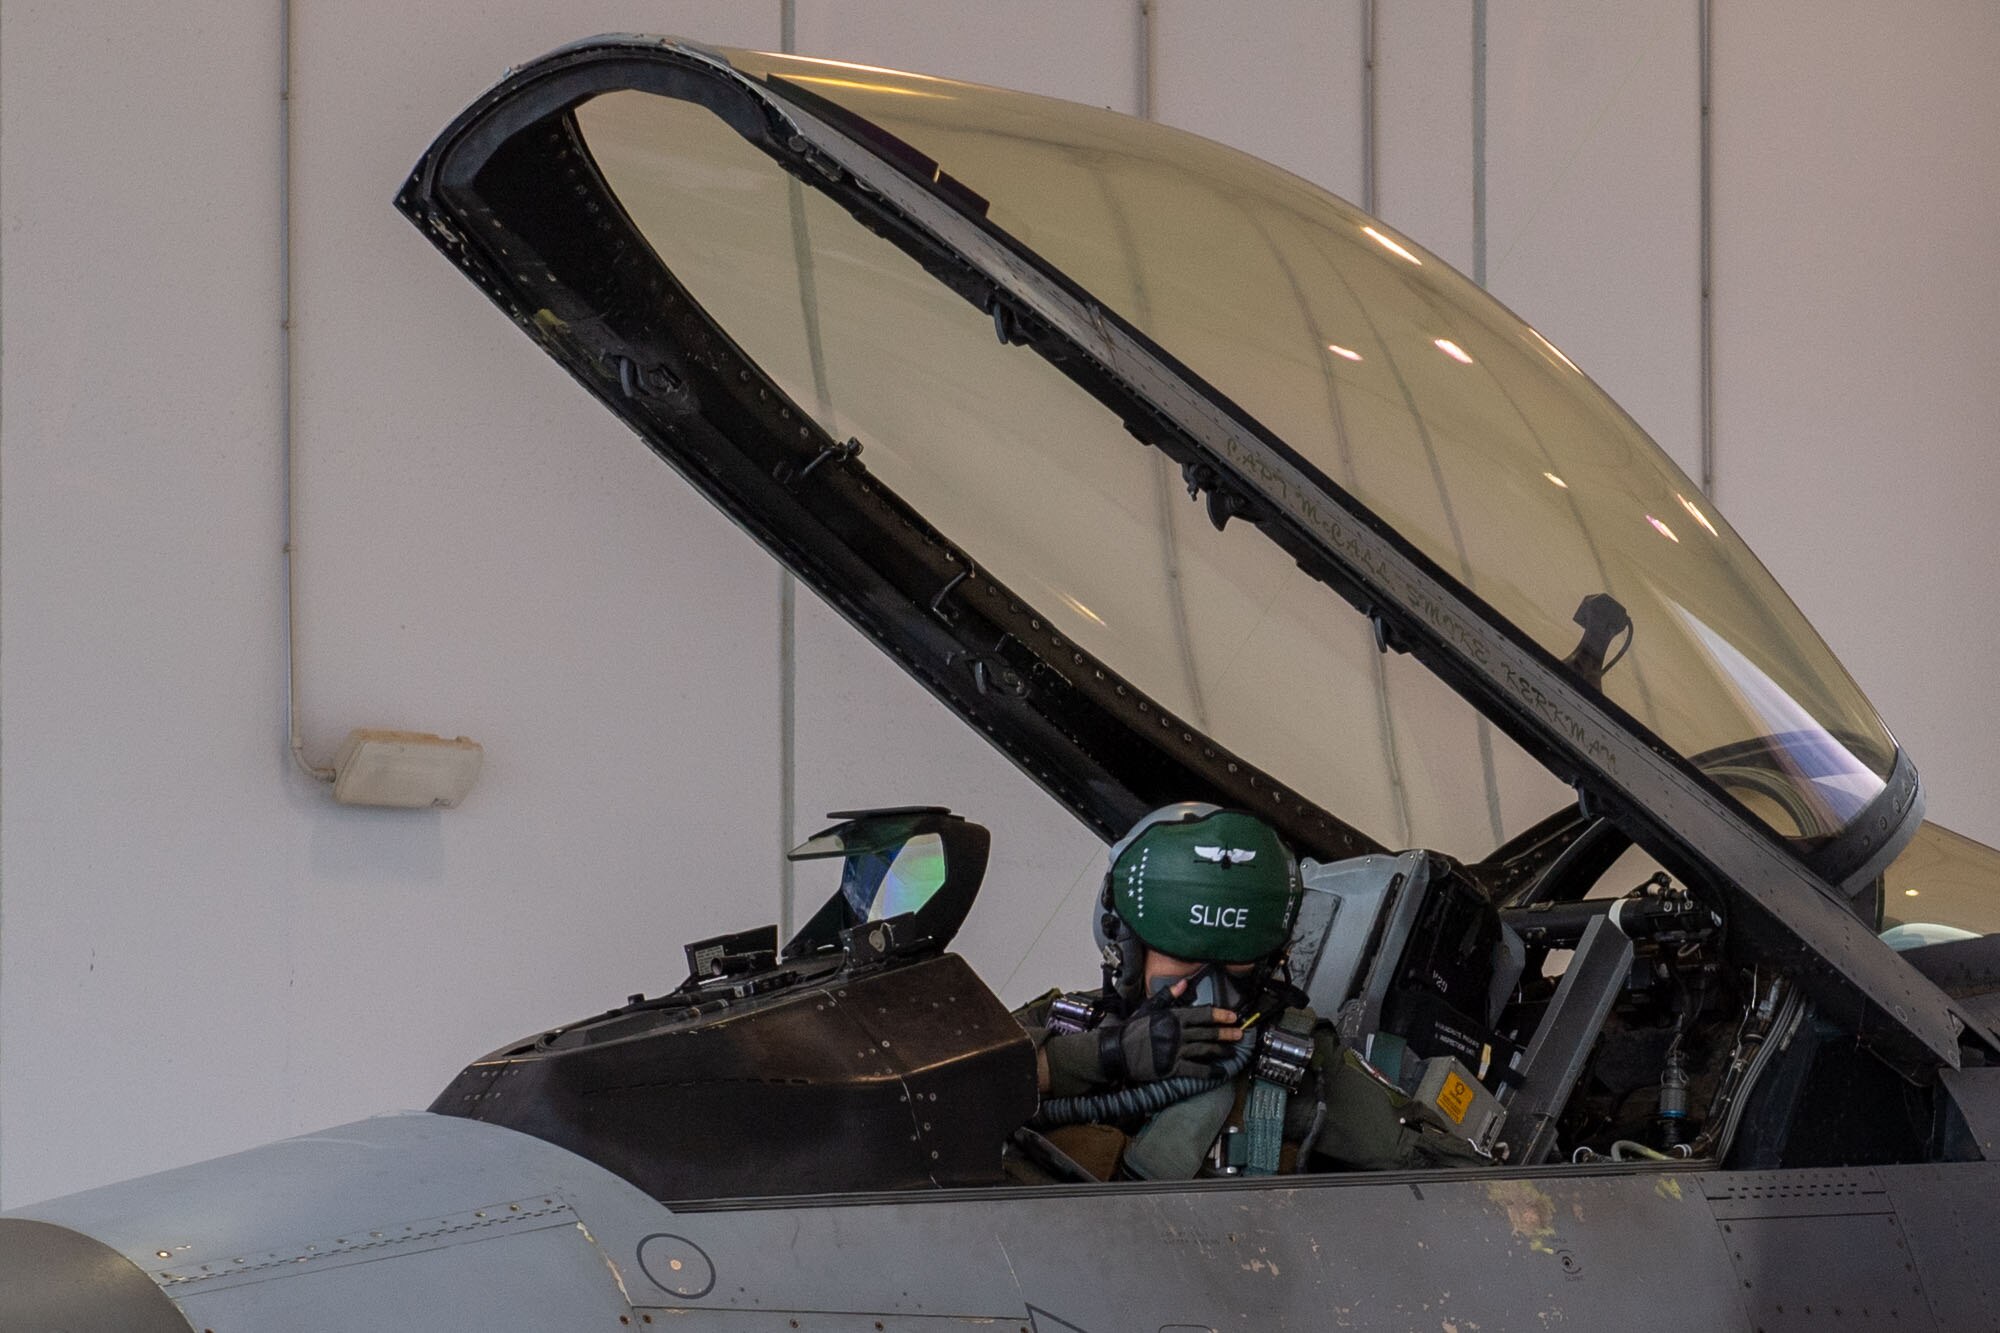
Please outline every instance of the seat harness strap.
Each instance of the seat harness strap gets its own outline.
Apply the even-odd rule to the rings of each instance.
[[[1243,1122],[1247,1146],[1244,1174],[1251,1176],[1273,1175],[1279,1170],[1287,1108],[1291,1095],[1300,1087],[1312,1059],[1314,1016],[1307,1010],[1288,1009],[1259,1036],[1254,1078],[1244,1105]]]

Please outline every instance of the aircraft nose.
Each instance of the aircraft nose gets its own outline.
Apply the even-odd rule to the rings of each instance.
[[[116,1250],[82,1233],[51,1223],[21,1218],[0,1218],[0,1333],[190,1333],[190,1325],[153,1279]]]

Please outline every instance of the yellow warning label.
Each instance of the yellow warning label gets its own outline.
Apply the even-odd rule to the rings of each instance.
[[[1462,1124],[1473,1102],[1473,1092],[1471,1086],[1456,1073],[1449,1073],[1446,1077],[1437,1099],[1437,1105],[1454,1123]]]

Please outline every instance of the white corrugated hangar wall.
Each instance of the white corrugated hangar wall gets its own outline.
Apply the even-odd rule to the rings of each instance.
[[[1102,852],[1093,839],[807,594],[791,614],[779,571],[517,333],[390,208],[390,196],[431,136],[510,64],[594,31],[652,31],[920,69],[1142,112],[1261,154],[1377,211],[1487,284],[1601,382],[1719,502],[1855,672],[1926,774],[1934,818],[2000,843],[2000,587],[1992,577],[2000,399],[1990,326],[2000,292],[2000,9],[1972,0],[1889,9],[1852,0],[1715,1],[1707,35],[1714,152],[1704,172],[1702,0],[1376,0],[1372,167],[1364,79],[1365,0],[824,0],[429,3],[209,0],[177,6],[0,0],[0,1206],[11,1206],[431,1098],[466,1060],[515,1037],[677,981],[681,941],[776,918],[784,843],[834,807],[948,803],[994,829],[996,866],[964,947],[1007,999],[1092,977],[1087,908]],[[341,808],[287,754],[286,429],[294,448],[298,702],[307,757],[324,764],[350,726],[400,726],[480,739],[487,770],[456,812]],[[1711,200],[1712,360],[1703,371],[1703,190]]]

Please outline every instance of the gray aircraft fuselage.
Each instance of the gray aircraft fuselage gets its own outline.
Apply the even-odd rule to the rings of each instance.
[[[522,1134],[456,1118],[416,1113],[379,1117],[9,1214],[0,1221],[0,1329],[148,1329],[348,1331],[402,1328],[524,1333],[657,1326],[694,1330],[913,1330],[990,1326],[1052,1332],[1280,1330],[1816,1329],[1854,1325],[1955,1331],[1995,1327],[2000,1275],[1988,1231],[2000,1170],[1995,1163],[1733,1173],[1662,1165],[1300,1177],[1248,1182],[968,1190],[871,1198],[802,1198],[670,1209],[581,1158]],[[55,1228],[102,1242],[42,1263]],[[144,1303],[134,1301],[121,1270],[144,1275]]]

